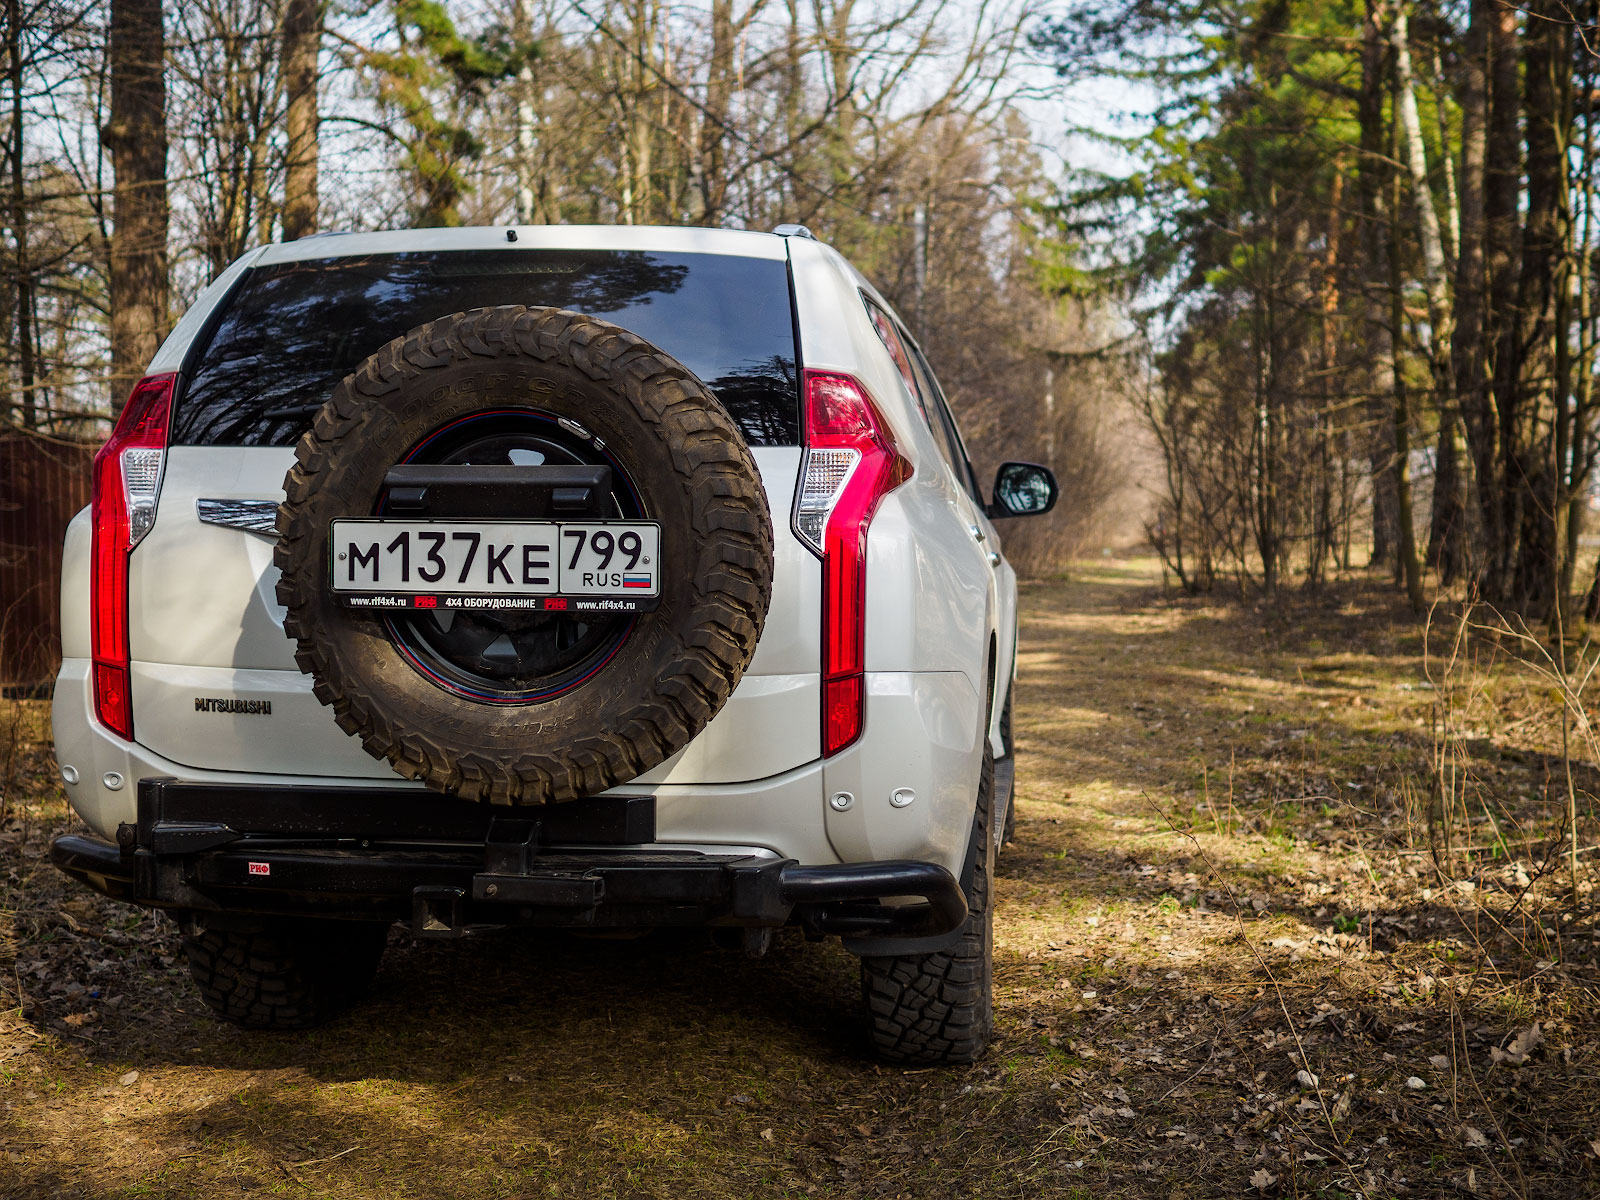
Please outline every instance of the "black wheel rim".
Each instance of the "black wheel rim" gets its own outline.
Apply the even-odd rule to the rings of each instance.
[[[629,615],[438,609],[383,618],[392,644],[418,672],[443,689],[478,703],[527,704],[552,699],[585,682],[606,665],[627,639],[637,620]],[[646,519],[637,491],[621,464],[575,422],[531,410],[497,410],[474,415],[436,430],[410,451],[400,462],[433,464],[606,465],[613,470],[608,517]]]

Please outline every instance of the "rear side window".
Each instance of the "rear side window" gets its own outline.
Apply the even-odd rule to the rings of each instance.
[[[924,400],[919,391],[914,375],[909,355],[892,319],[886,313],[863,294],[862,298],[880,339],[888,350],[904,382],[908,392],[916,401],[924,419],[929,419]]]
[[[919,347],[908,342],[919,380],[929,399],[929,405],[935,410],[931,417],[931,422],[944,449],[949,463],[972,498],[982,505],[983,499],[965,446],[947,401]]]
[[[960,451],[952,430],[941,417],[939,410],[941,399],[927,367],[916,347],[887,313],[864,294],[862,298],[880,339],[889,351],[906,385],[934,437],[941,454],[964,486],[969,474],[963,470],[964,452]]]
[[[192,360],[173,422],[171,442],[188,445],[281,446],[294,444],[339,381],[375,350],[421,323],[467,309],[513,304],[561,307],[600,317],[637,333],[681,361],[704,381],[737,421],[751,445],[796,445],[801,440],[796,345],[786,263],[721,255],[604,251],[490,250],[395,254],[309,260],[255,268],[243,279],[202,350]]]

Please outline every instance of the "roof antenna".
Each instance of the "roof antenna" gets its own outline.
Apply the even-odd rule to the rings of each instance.
[[[519,239],[515,229],[506,229],[506,238],[507,242],[514,243]]]

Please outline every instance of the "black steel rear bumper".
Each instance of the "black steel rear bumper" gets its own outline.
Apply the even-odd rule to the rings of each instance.
[[[756,928],[798,923],[814,934],[837,934],[876,948],[887,940],[936,938],[957,930],[967,915],[967,902],[956,879],[941,865],[912,861],[813,866],[756,854],[718,854],[656,846],[654,797],[603,797],[537,810],[493,810],[425,792],[367,788],[235,787],[146,778],[139,785],[137,822],[120,826],[116,844],[77,835],[55,839],[50,856],[57,867],[107,896],[150,907],[225,913],[408,920],[421,935],[451,936],[484,927],[527,925],[581,928],[628,928],[695,924]]]

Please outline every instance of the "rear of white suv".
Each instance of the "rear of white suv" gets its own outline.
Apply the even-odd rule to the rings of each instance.
[[[807,237],[697,230],[518,228],[327,236],[253,252],[216,280],[161,348],[96,466],[95,503],[70,526],[63,583],[64,661],[54,700],[57,753],[70,800],[99,838],[61,838],[55,861],[103,892],[172,911],[184,923],[195,977],[219,1015],[252,1026],[295,1026],[321,1019],[352,998],[372,970],[389,920],[441,937],[502,924],[633,927],[694,923],[730,929],[758,952],[783,923],[840,935],[860,954],[879,1050],[906,1061],[970,1059],[987,1039],[987,868],[1009,798],[1009,752],[1000,737],[1015,655],[1015,585],[989,517],[1047,510],[1055,490],[1043,469],[1008,463],[994,506],[984,504],[933,374],[888,307],[835,252]],[[610,784],[556,806],[469,804],[472,777],[374,756],[380,740],[327,698],[335,682],[303,672],[307,647],[344,619],[287,620],[280,571],[285,481],[330,396],[382,346],[409,335],[411,358],[393,357],[402,385],[432,360],[413,343],[426,323],[457,314],[505,323],[555,317],[577,329],[620,330],[682,372],[753,464],[771,521],[758,636],[708,722],[646,771],[581,776]],[[508,713],[513,736],[538,744],[545,696],[578,692],[617,650],[650,638],[657,611],[590,619],[508,620],[503,606],[583,603],[482,596],[496,611],[408,612],[381,624],[441,703]],[[587,430],[581,405],[531,439],[502,420],[422,479],[478,481],[490,459],[539,484],[546,506],[573,499],[549,474],[570,442],[575,463],[627,453]],[[400,491],[391,486],[379,510],[335,515],[393,524]],[[608,553],[624,512],[593,509]],[[535,770],[479,794],[514,800]],[[646,567],[622,587],[656,586]],[[435,606],[434,595],[381,602]],[[445,750],[471,758],[470,735]]]

